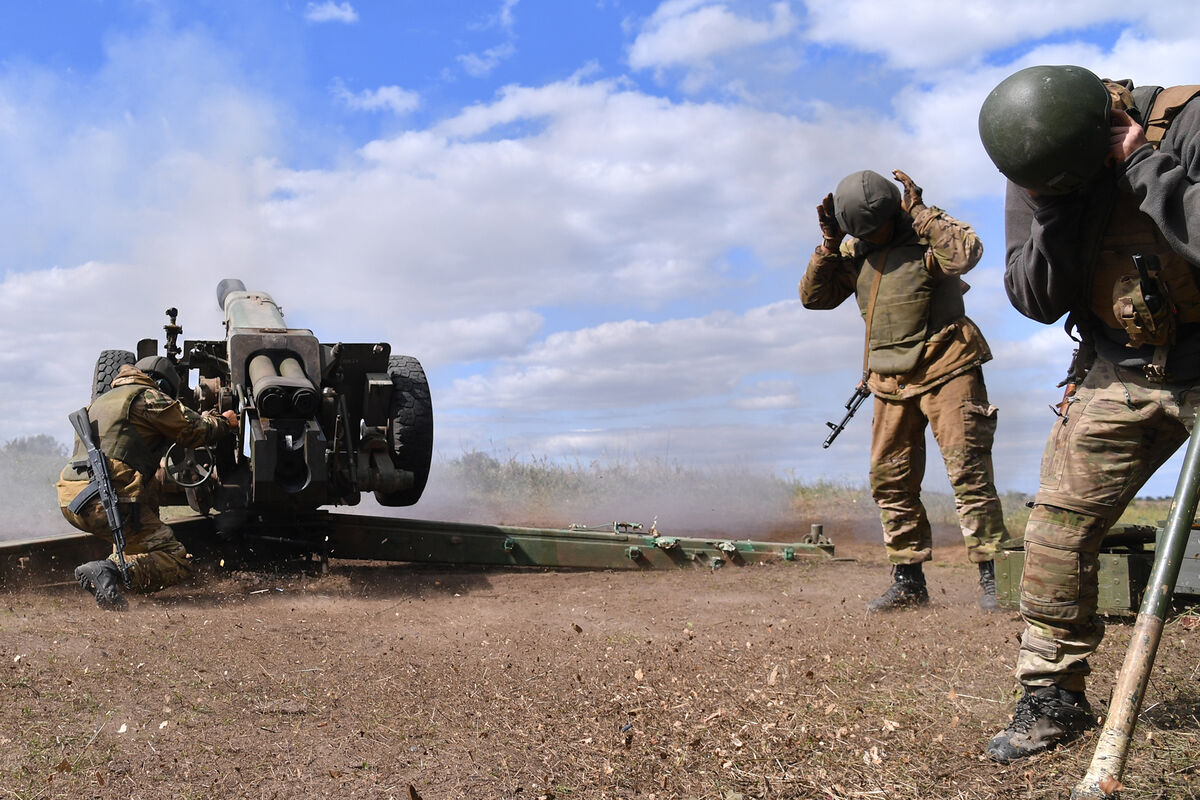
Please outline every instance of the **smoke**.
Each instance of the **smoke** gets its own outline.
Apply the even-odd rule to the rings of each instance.
[[[401,516],[466,522],[562,528],[572,525],[610,529],[614,522],[638,523],[647,531],[653,526],[664,535],[793,540],[821,520],[805,515],[795,482],[749,468],[695,468],[656,459],[565,465],[543,459],[521,460],[511,457],[504,461],[475,450],[453,460],[435,462],[423,499],[415,506],[394,512]]]
[[[807,481],[777,475],[758,466],[703,468],[650,459],[564,464],[545,459],[500,458],[473,450],[454,460],[435,460],[422,501],[410,508],[383,509],[365,501],[357,513],[476,523],[558,528],[576,525],[609,530],[615,522],[638,523],[647,531],[652,525],[663,535],[797,542],[817,525],[835,543],[853,541],[872,544],[882,543],[878,510],[866,485],[825,480]],[[954,495],[942,492],[922,492],[922,501],[931,522],[935,546],[960,546],[961,534]],[[1020,536],[1028,512],[1023,493],[1005,493],[1001,499],[1011,536]]]
[[[878,512],[866,486],[827,481],[803,482],[754,467],[699,468],[655,459],[634,459],[565,464],[547,459],[498,458],[485,452],[471,451],[455,459],[435,459],[423,497],[415,506],[398,509],[378,507],[368,493],[352,513],[460,522],[553,528],[582,527],[611,530],[614,523],[632,523],[670,536],[797,541],[818,524],[833,541],[879,542],[880,536]],[[58,510],[54,484],[67,456],[65,447],[48,435],[11,440],[0,449],[0,500],[6,512],[0,531],[0,540],[53,536],[72,532]],[[923,497],[937,540],[948,545],[960,537],[952,495],[927,491]],[[1023,496],[1013,494],[1003,497],[1006,512],[1023,511]],[[1010,530],[1018,534],[1022,523],[1010,519]]]
[[[3,521],[0,525],[0,540],[40,538],[73,532],[59,511],[55,487],[55,483],[67,457],[66,448],[51,436],[42,434],[10,440],[0,448],[0,507],[3,511]]]

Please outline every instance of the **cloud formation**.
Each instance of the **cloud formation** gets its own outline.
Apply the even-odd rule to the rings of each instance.
[[[837,103],[808,98],[783,106],[642,85],[636,76],[593,69],[557,79],[512,83],[487,96],[456,103],[401,74],[356,93],[335,82],[332,95],[348,109],[402,114],[405,126],[316,153],[297,151],[307,132],[294,106],[243,72],[226,45],[190,28],[111,37],[96,71],[70,74],[27,65],[0,65],[0,240],[6,244],[0,291],[0,439],[66,430],[65,415],[87,398],[95,355],[160,332],[166,307],[177,306],[189,338],[221,337],[213,290],[219,278],[236,277],[275,296],[292,326],[312,328],[324,341],[382,341],[423,360],[433,384],[440,452],[479,448],[569,459],[604,452],[864,475],[869,418],[858,419],[829,454],[818,447],[857,379],[863,325],[852,302],[832,312],[805,312],[796,300],[796,282],[818,237],[813,206],[849,171],[902,167],[922,183],[928,199],[987,231],[985,262],[969,277],[968,312],[982,324],[996,355],[986,374],[1003,422],[996,463],[1002,486],[1031,487],[1051,401],[1071,344],[1057,327],[1037,327],[1012,313],[1002,290],[1001,182],[980,148],[973,125],[982,97],[1002,77],[1031,59],[1083,61],[1116,75],[1158,52],[1162,82],[1200,73],[1199,52],[1156,30],[1166,12],[1103,45],[1067,36],[981,63],[971,54],[922,56],[920,79],[907,72],[918,59],[903,47],[833,27],[823,9],[694,0],[665,2],[630,35],[630,67],[686,80],[698,69],[727,87],[743,77],[733,55],[764,59],[781,48],[851,47],[888,61],[878,74],[887,96]],[[1018,34],[961,33],[986,48],[1069,29],[1064,15]],[[924,37],[935,23],[884,18],[875,19]],[[983,2],[943,23],[1003,7]],[[505,2],[498,16],[511,29],[514,3]],[[866,6],[850,0],[845,13],[865,16]],[[1117,19],[1115,6],[1101,4],[1100,19]],[[309,5],[349,14],[350,4]],[[331,83],[317,87],[326,107]]]
[[[333,0],[325,0],[319,3],[309,2],[306,7],[304,16],[307,21],[315,23],[321,23],[332,22],[346,24],[351,24],[357,22],[359,18],[357,12],[349,2],[338,3]]]
[[[774,41],[794,31],[796,20],[787,1],[770,3],[767,19],[756,19],[735,13],[724,3],[701,0],[667,0],[648,19],[630,48],[629,65],[636,70],[651,68],[704,65],[717,55]]]
[[[373,112],[386,110],[394,114],[401,115],[414,110],[420,106],[420,97],[418,93],[395,86],[384,86],[355,93],[347,89],[343,83],[336,81],[331,90],[335,99],[344,106],[352,110]]]
[[[512,57],[516,52],[515,45],[510,42],[506,42],[485,50],[481,53],[471,53],[459,55],[458,60],[464,70],[470,75],[477,78],[485,77],[504,61]]]

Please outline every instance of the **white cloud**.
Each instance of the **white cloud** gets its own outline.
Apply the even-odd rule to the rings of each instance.
[[[606,323],[590,328],[552,334],[521,356],[506,359],[490,373],[455,381],[448,395],[450,405],[504,409],[547,410],[568,405],[574,409],[621,408],[633,396],[641,405],[731,395],[745,376],[780,370],[801,369],[808,374],[835,371],[845,367],[844,352],[855,352],[861,326],[852,302],[836,312],[821,313],[804,310],[796,299],[749,310],[743,316],[721,311],[703,317],[669,320],[658,324],[634,320]],[[608,391],[608,387],[622,387],[619,392]]]
[[[368,111],[377,111],[386,110],[398,115],[415,110],[420,104],[420,97],[418,93],[395,86],[382,86],[372,90],[363,90],[357,93],[349,91],[341,81],[336,81],[331,90],[335,99],[351,110]]]
[[[468,74],[478,78],[486,76],[504,61],[516,54],[516,47],[511,42],[507,42],[490,48],[479,54],[471,53],[458,56],[458,60]]]
[[[307,21],[317,23],[333,22],[347,24],[351,24],[357,22],[359,18],[357,12],[349,2],[338,3],[333,0],[326,0],[320,3],[309,2],[306,7],[304,16]]]
[[[817,236],[813,205],[851,170],[905,168],[925,187],[927,199],[951,210],[971,199],[999,222],[1001,183],[979,147],[973,124],[980,100],[1013,65],[926,71],[917,85],[896,81],[894,112],[814,102],[789,111],[730,102],[681,102],[636,90],[628,80],[574,78],[536,86],[513,85],[424,129],[404,131],[300,168],[284,158],[287,111],[231,70],[238,59],[196,34],[112,40],[100,73],[88,79],[6,67],[0,73],[0,353],[0,438],[66,430],[64,415],[87,399],[95,355],[161,332],[165,307],[178,306],[189,338],[221,337],[212,288],[225,276],[274,294],[292,325],[311,328],[325,341],[383,341],[424,361],[434,382],[440,450],[496,444],[527,455],[626,452],[732,461],[741,458],[835,474],[864,474],[870,423],[864,410],[830,453],[820,453],[826,419],[838,419],[859,367],[863,327],[852,301],[834,312],[807,312],[795,300],[795,286]],[[1048,425],[1041,396],[1051,394],[1070,347],[1058,328],[1017,328],[1000,283],[1004,245],[993,238],[966,302],[998,354],[986,374],[1006,432],[996,454],[1002,485],[1035,481],[1037,453]],[[1020,58],[1077,59],[1138,79],[1145,52],[1163,55],[1149,81],[1199,74],[1198,49],[1130,34],[1108,52],[1071,41],[1044,45]],[[342,95],[348,105],[406,111],[418,98],[397,86]],[[696,0],[661,5],[657,25],[673,24],[718,4]],[[730,52],[693,39],[691,61],[670,61],[661,49],[658,64],[717,62]],[[764,20],[726,12],[772,31],[782,11]],[[748,253],[745,274],[729,267],[733,250]]]
[[[541,315],[528,310],[490,312],[470,317],[427,322],[417,325],[410,339],[421,344],[421,360],[435,364],[442,364],[460,361],[468,362],[514,356],[523,351],[543,328],[544,319]]]
[[[515,18],[513,11],[518,4],[520,0],[502,0],[500,8],[497,13],[496,17],[497,23],[503,29],[510,29],[514,26]]]
[[[955,0],[917,0],[902,4],[889,4],[866,0],[842,0],[836,3],[809,2],[807,38],[822,44],[839,45],[883,56],[891,66],[906,69],[944,68],[953,64],[956,70],[982,65],[989,54],[1009,48],[1115,23],[1127,23],[1153,35],[1149,49],[1138,47],[1130,66],[1144,69],[1147,61],[1159,62],[1164,43],[1178,42],[1182,56],[1190,57],[1196,46],[1193,5],[1185,1],[1136,6],[1119,0],[1061,0],[1052,4],[1030,0],[978,0],[972,3]],[[1047,59],[1031,63],[1080,63]],[[1047,52],[1061,49],[1058,44],[1047,45]],[[1067,49],[1079,49],[1067,40]]]
[[[775,2],[770,5],[769,19],[759,20],[736,14],[724,3],[701,0],[667,0],[647,20],[630,49],[629,64],[636,70],[650,68],[704,65],[716,55],[776,40],[788,35],[796,26],[796,20],[787,2]]]

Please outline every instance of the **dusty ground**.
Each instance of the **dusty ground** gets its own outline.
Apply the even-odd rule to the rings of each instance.
[[[1008,721],[1018,621],[1013,613],[985,616],[976,609],[975,571],[953,543],[940,545],[928,574],[934,599],[928,609],[869,618],[862,605],[888,584],[881,546],[831,531],[840,553],[858,561],[654,573],[514,571],[334,562],[326,575],[232,572],[206,564],[194,584],[135,599],[126,615],[102,612],[73,584],[0,588],[0,798],[714,798],[1065,798],[1091,758],[1093,738],[1016,766],[998,766],[979,756],[986,739]],[[1126,775],[1124,798],[1190,798],[1200,793],[1200,629],[1185,615],[1168,628]],[[1130,629],[1115,623],[1094,666],[1092,702],[1106,702]]]

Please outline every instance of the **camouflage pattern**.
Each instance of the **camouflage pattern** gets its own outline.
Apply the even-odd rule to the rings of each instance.
[[[1140,488],[1189,436],[1200,400],[1200,386],[1155,383],[1146,379],[1140,369],[1122,369],[1100,356],[1050,435],[1042,460],[1040,486],[1025,534],[1026,554],[1021,586],[1021,612],[1026,624],[1017,663],[1017,676],[1025,686],[1054,685],[1081,692],[1090,669],[1086,660],[1103,638],[1105,628],[1097,613],[1098,595],[1098,553],[1104,536]]]
[[[914,564],[932,559],[931,529],[926,511],[919,497],[926,464],[925,427],[930,426],[943,456],[955,498],[964,543],[972,563],[991,561],[999,544],[1007,538],[1001,505],[995,489],[991,453],[998,410],[989,404],[981,368],[973,368],[911,399],[897,400],[875,397],[870,476],[873,497],[880,510],[887,554],[891,564]]]
[[[133,431],[151,451],[156,462],[164,455],[171,444],[176,443],[189,447],[211,444],[233,432],[225,418],[215,414],[199,414],[185,407],[178,401],[161,392],[149,377],[132,366],[123,365],[112,383],[113,389],[133,385],[146,387],[130,407],[128,421]],[[118,496],[125,500],[153,500],[152,479],[119,460],[109,458],[109,469]],[[57,486],[60,507],[66,507],[89,483],[82,446],[76,436],[73,456],[62,471]],[[106,431],[100,430],[101,440],[105,438]]]
[[[969,558],[974,562],[991,561],[999,543],[1008,538],[994,482],[991,451],[996,425],[996,409],[988,403],[981,365],[992,357],[980,328],[961,312],[961,294],[967,287],[960,277],[977,264],[984,248],[972,228],[935,207],[919,205],[912,208],[910,231],[899,230],[893,242],[918,251],[916,256],[937,285],[944,286],[952,280],[960,315],[928,331],[916,366],[901,374],[868,373],[867,385],[875,397],[870,476],[872,493],[880,511],[886,549],[891,564],[919,564],[932,558],[931,527],[919,494],[926,466],[925,428],[930,426],[944,457]],[[861,277],[869,251],[860,240],[848,240],[835,253],[820,245],[812,256],[799,288],[805,308],[834,308],[852,294],[857,294],[865,318],[864,282]],[[877,315],[872,317],[872,326],[889,324]],[[938,309],[927,307],[934,318]]]
[[[108,457],[109,473],[125,519],[126,557],[131,567],[132,588],[136,591],[153,591],[179,582],[189,577],[192,571],[185,548],[158,516],[154,477],[121,460]],[[128,427],[153,453],[156,463],[173,442],[189,447],[211,444],[233,432],[229,424],[222,416],[196,413],[160,391],[150,378],[127,364],[121,368],[113,382],[113,390],[125,386],[146,387],[129,406]],[[77,466],[82,445],[76,436],[75,457],[64,467],[56,486],[62,515],[75,527],[113,542],[106,515],[98,497],[81,509],[78,515],[66,508],[90,482],[85,468]],[[100,430],[103,441],[107,431]]]
[[[178,583],[192,576],[192,564],[184,546],[161,520],[156,507],[143,503],[121,503],[126,540],[124,552],[129,569],[132,591],[151,592]],[[98,499],[85,506],[78,515],[63,507],[64,518],[75,527],[93,534],[111,543],[113,539],[104,508]],[[115,548],[110,560],[117,562]]]

